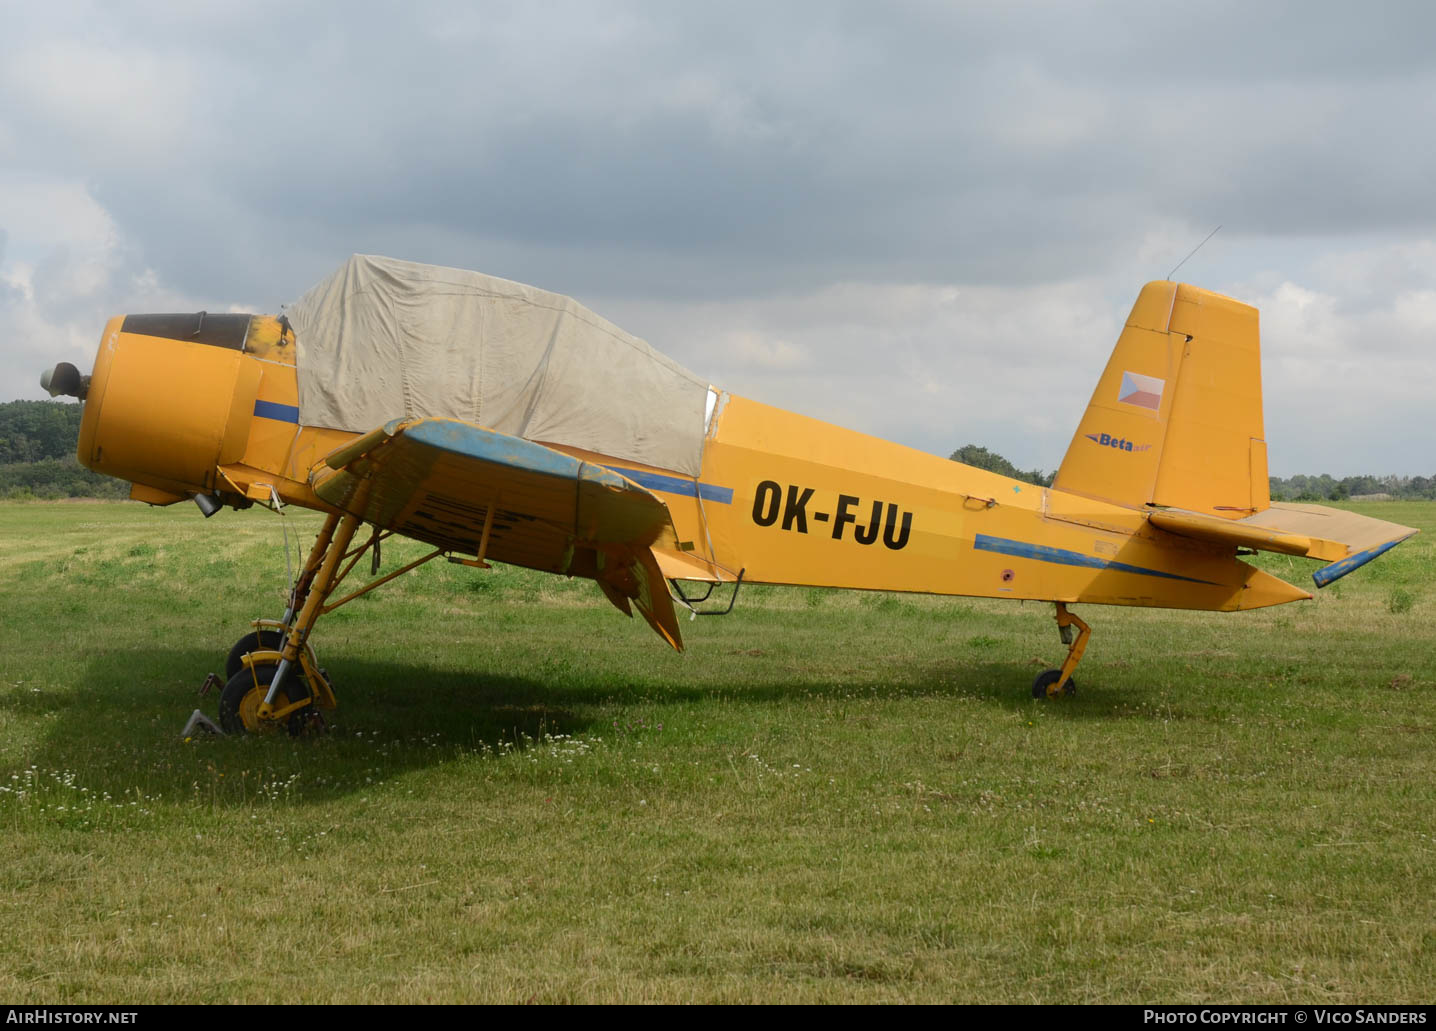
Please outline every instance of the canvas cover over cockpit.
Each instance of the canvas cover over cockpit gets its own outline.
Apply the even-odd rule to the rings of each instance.
[[[299,420],[303,425],[365,433],[396,418],[453,417],[527,440],[561,444],[697,476],[700,470],[708,390],[707,382],[569,297],[480,273],[368,255],[356,255],[284,310],[296,335]]]

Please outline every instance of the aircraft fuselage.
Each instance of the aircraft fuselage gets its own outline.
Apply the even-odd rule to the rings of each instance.
[[[1308,593],[1237,560],[1234,547],[1174,535],[1151,525],[1146,512],[1012,479],[726,393],[719,393],[708,423],[701,474],[695,478],[546,440],[538,443],[617,471],[662,498],[672,515],[677,547],[654,548],[664,574],[671,577],[767,583],[1038,600],[1226,610],[1253,608],[1311,597]],[[296,342],[281,320],[263,315],[118,316],[106,326],[89,387],[79,446],[80,461],[99,471],[131,480],[136,499],[162,505],[202,493],[232,506],[273,500],[328,511],[309,485],[310,470],[358,434],[299,425]],[[488,556],[506,562],[500,549]]]

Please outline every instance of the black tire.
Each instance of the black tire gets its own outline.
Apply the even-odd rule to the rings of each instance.
[[[1033,684],[1032,695],[1033,699],[1045,700],[1050,697],[1048,693],[1049,687],[1060,679],[1061,675],[1060,669],[1049,669],[1038,675]],[[1069,697],[1077,694],[1077,687],[1074,678],[1069,677],[1063,688],[1062,694]]]
[[[227,681],[231,679],[243,668],[243,656],[253,651],[266,650],[280,651],[284,642],[284,634],[279,631],[266,629],[250,633],[239,639],[231,649],[227,658],[225,668],[225,676]]]
[[[261,727],[254,714],[266,695],[278,665],[264,663],[251,669],[243,668],[229,679],[221,693],[219,706],[220,724],[226,733],[241,735],[260,732],[269,728]],[[284,684],[275,703],[281,707],[310,696],[310,689],[301,669],[293,667],[286,676]],[[308,727],[313,706],[309,705],[291,714],[287,720],[287,729],[290,736],[300,736]]]

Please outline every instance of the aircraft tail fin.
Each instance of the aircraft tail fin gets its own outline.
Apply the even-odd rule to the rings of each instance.
[[[1185,284],[1162,281],[1147,284],[1139,295],[1055,478],[1054,488],[1133,507],[1164,506],[1235,520],[1266,510],[1270,503],[1261,389],[1258,314],[1256,309],[1223,296]]]

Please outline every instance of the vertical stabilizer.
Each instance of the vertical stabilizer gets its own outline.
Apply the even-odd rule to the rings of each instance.
[[[1162,281],[1147,284],[1135,304],[1054,481],[1054,488],[1135,507],[1154,504],[1236,519],[1267,509],[1269,497],[1261,392],[1258,317],[1256,309],[1220,295],[1191,286]]]

